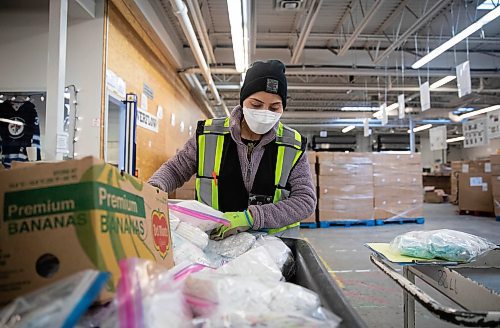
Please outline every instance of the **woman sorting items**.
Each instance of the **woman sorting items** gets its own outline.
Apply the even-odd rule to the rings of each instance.
[[[167,192],[173,192],[196,174],[196,200],[224,213],[224,217],[230,221],[230,226],[222,226],[212,232],[211,239],[218,240],[249,229],[267,232],[279,236],[298,237],[299,222],[312,214],[316,206],[316,196],[305,151],[307,141],[304,136],[280,122],[280,118],[286,106],[287,98],[287,83],[284,64],[278,60],[256,61],[248,70],[240,92],[240,104],[233,109],[229,118],[216,118],[198,122],[196,133],[175,156],[163,164],[150,179],[149,183]]]

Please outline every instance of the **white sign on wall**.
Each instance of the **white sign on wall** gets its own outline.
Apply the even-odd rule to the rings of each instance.
[[[137,112],[137,126],[139,126],[149,130],[157,133],[159,128],[159,122],[157,117],[145,111],[138,107]]]
[[[488,128],[487,134],[489,139],[493,139],[498,138],[500,137],[500,110],[495,110],[497,111],[489,112],[487,115],[487,130]]]
[[[471,147],[486,145],[488,141],[487,142],[487,137],[486,118],[481,118],[473,120],[463,123],[463,131],[465,139],[464,142],[464,148],[473,148]]]
[[[471,87],[470,66],[469,61],[467,61],[457,66],[456,67],[457,82],[458,92],[459,97],[462,97],[471,93]]]
[[[428,110],[431,106],[430,101],[430,94],[429,83],[428,81],[420,85],[420,94],[421,110],[424,111]]]
[[[141,107],[144,111],[148,111],[148,96],[147,98],[146,94],[142,93],[141,96]]]
[[[388,114],[386,108],[386,103],[384,103],[380,106],[380,110],[382,114],[382,120],[381,124],[384,125],[386,125],[388,122]]]
[[[123,99],[125,99],[126,95],[126,84],[124,80],[109,69],[107,69],[106,72],[106,85],[108,89],[111,93],[113,93]]]
[[[158,105],[157,108],[157,115],[158,119],[163,119],[163,107],[160,105]]]
[[[364,137],[367,137],[371,135],[371,129],[369,127],[369,119],[367,118],[365,118],[363,123],[364,129]]]
[[[404,94],[400,94],[399,96],[398,94],[398,106],[399,104],[398,111],[398,115],[399,119],[403,119],[405,116],[405,96]]]
[[[447,135],[447,130],[446,126],[442,125],[444,126],[440,126],[433,128],[429,129],[430,149],[433,150],[442,150],[447,149],[447,141],[446,143]]]

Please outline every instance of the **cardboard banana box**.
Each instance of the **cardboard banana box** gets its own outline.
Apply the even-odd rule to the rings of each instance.
[[[127,174],[121,174],[119,170],[93,157],[87,157],[79,160],[23,166],[10,170],[0,171],[0,303],[8,302],[14,298],[79,271],[90,268],[113,273],[112,277],[99,300],[104,301],[112,296],[120,276],[118,262],[123,258],[136,257],[155,261],[167,267],[173,267],[173,258],[167,205],[168,199],[167,194]]]

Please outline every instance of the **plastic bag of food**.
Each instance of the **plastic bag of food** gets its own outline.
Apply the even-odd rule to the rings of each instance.
[[[340,318],[324,308],[320,308],[310,313],[302,313],[286,312],[276,313],[272,312],[258,313],[251,311],[237,311],[217,312],[208,317],[200,317],[192,320],[196,327],[211,327],[209,328],[222,327],[226,328],[233,327],[252,328],[259,327],[263,328],[267,327],[280,328],[301,328],[305,327],[312,328],[337,328],[341,320]]]
[[[8,328],[21,327],[39,328],[46,327],[73,327],[91,304],[93,303],[108,280],[110,275],[106,273],[93,270],[85,270],[54,283],[24,296],[18,298],[0,310],[0,327]]]
[[[205,232],[198,228],[190,225],[184,222],[180,222],[177,226],[175,230],[176,233],[196,246],[201,249],[205,249],[208,244],[209,238]]]
[[[172,270],[170,271],[158,266],[153,262],[134,258],[120,261],[121,278],[118,285],[115,302],[117,309],[119,327],[192,327],[192,312],[184,297],[183,290],[183,282],[175,277],[176,272]]]
[[[189,241],[182,237],[174,231],[172,233],[172,241],[173,247],[174,263],[178,264],[183,262],[196,263],[202,264],[208,266],[212,266],[210,261],[201,248],[198,247]]]
[[[237,234],[236,234],[219,241],[210,240],[206,249],[205,250],[207,254],[215,254],[224,257],[227,261],[235,258],[241,255],[247,251],[255,245],[256,239],[253,235],[246,232],[242,232]]]
[[[498,247],[491,242],[481,237],[459,231],[446,229],[439,230],[425,231],[416,231],[410,232],[397,236],[390,244],[391,249],[399,254],[428,259],[434,258],[457,262],[468,262],[487,251]]]
[[[188,200],[169,205],[169,215],[180,220],[180,221],[188,223],[193,226],[197,227],[205,232],[210,231],[222,225],[230,225],[229,221],[223,217],[223,213],[195,200]]]
[[[332,327],[339,322],[334,315],[327,314],[320,306],[320,300],[314,292],[297,285],[285,282],[278,282],[270,280],[263,280],[253,276],[231,275],[215,272],[203,271],[189,276],[186,281],[185,290],[186,294],[202,303],[204,308],[193,308],[194,313],[203,317],[195,319],[195,322],[201,323],[206,327],[287,327],[300,325],[310,327]],[[212,304],[210,309],[206,304]]]
[[[295,272],[295,263],[293,255],[291,249],[280,239],[276,237],[268,235],[262,235],[257,238],[255,243],[253,247],[263,246],[268,252],[282,272],[287,281]]]
[[[283,278],[281,270],[279,269],[274,260],[268,252],[265,247],[261,246],[261,247],[254,248],[241,255],[225,264],[217,269],[217,272],[232,275],[238,275],[249,276],[273,282],[279,281]]]

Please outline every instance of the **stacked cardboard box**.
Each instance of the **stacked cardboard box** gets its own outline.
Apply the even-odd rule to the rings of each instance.
[[[317,153],[313,151],[309,151],[311,152],[307,152],[309,165],[310,167],[311,176],[316,193],[317,193]],[[312,213],[310,217],[306,219],[302,220],[302,222],[308,222],[313,223],[317,222],[317,209],[315,209],[314,213]]]
[[[184,184],[184,185],[179,188],[175,190],[171,198],[187,200],[191,200],[195,199],[195,186],[196,176],[194,176],[189,180]]]
[[[447,199],[448,196],[443,189],[437,189],[433,186],[424,186],[424,202],[427,203],[444,203]]]
[[[490,160],[479,160],[477,161],[464,161],[462,164],[462,169],[459,175],[459,188],[458,190],[459,210],[464,211],[493,212],[493,201],[491,183],[491,175],[492,169]]]
[[[494,207],[495,216],[498,217],[500,216],[500,155],[493,155],[490,157],[491,163],[491,173],[492,177],[491,178],[492,192]]]
[[[373,216],[373,178],[372,153],[318,153],[319,171],[318,187],[319,209],[319,221],[329,221],[353,219],[371,219]]]
[[[418,218],[423,216],[423,193],[421,165],[421,158],[420,154],[397,154],[373,153],[373,159],[374,197],[375,219],[402,218]]]

